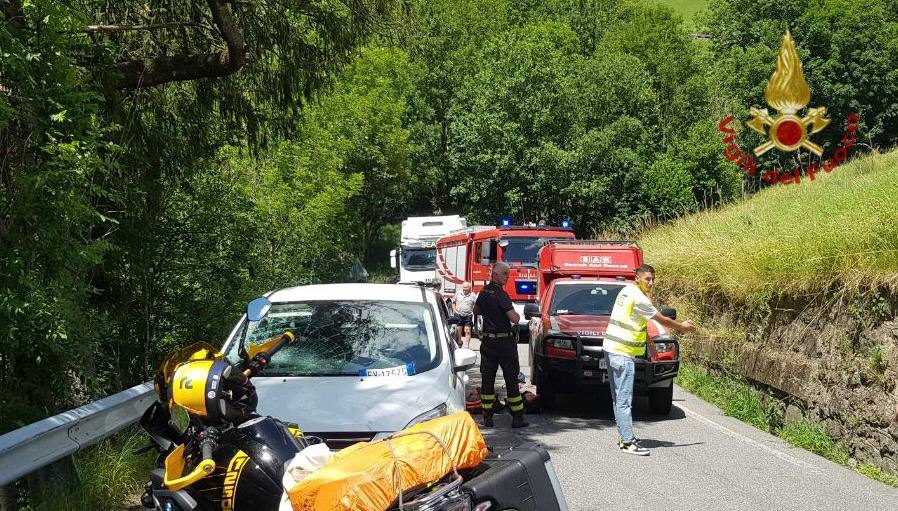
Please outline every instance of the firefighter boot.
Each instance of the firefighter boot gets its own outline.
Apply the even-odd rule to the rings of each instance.
[[[529,426],[529,422],[526,422],[523,410],[519,410],[515,411],[513,409],[512,414],[512,425],[511,423],[512,428],[520,428]]]
[[[495,394],[481,394],[481,402],[483,417],[482,427],[493,427],[494,425],[493,417],[494,413]]]
[[[518,428],[529,426],[524,417],[523,397],[519,394],[515,396],[508,396],[507,400],[512,417],[512,428]]]
[[[494,413],[490,408],[490,410],[484,409],[483,414],[482,427],[493,427],[494,425],[493,417]]]

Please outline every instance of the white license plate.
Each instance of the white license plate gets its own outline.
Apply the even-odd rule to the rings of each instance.
[[[583,371],[583,375],[587,377],[589,377],[593,376],[593,372],[591,371]]]
[[[607,361],[605,357],[603,355],[599,360],[599,368],[602,369],[607,369]]]

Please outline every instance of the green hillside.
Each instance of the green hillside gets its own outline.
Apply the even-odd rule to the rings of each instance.
[[[695,14],[708,6],[709,0],[655,0],[659,3],[669,6],[677,12],[681,14],[686,21],[690,22]]]
[[[671,224],[647,232],[640,241],[645,250],[647,261],[659,270],[661,282],[683,290],[717,290],[740,301],[762,298],[773,295],[825,289],[831,283],[849,286],[874,284],[892,286],[898,284],[898,159],[898,151],[861,158],[813,181],[804,180],[798,185],[779,185],[764,190],[747,201],[683,218]]]

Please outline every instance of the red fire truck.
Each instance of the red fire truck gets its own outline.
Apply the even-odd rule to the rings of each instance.
[[[488,281],[492,264],[501,261],[510,265],[510,277],[504,288],[511,298],[516,309],[522,318],[518,326],[521,342],[525,342],[528,334],[528,323],[523,317],[524,305],[535,301],[538,281],[538,252],[548,240],[575,239],[575,233],[568,227],[522,226],[476,226],[455,231],[436,241],[436,258],[437,280],[441,285],[441,291],[446,299],[450,299],[465,281],[471,282],[474,292],[479,292]]]
[[[577,240],[548,242],[539,253],[538,302],[526,305],[524,316],[529,322],[531,380],[537,387],[537,393],[543,406],[551,407],[558,392],[570,393],[585,387],[608,385],[607,366],[602,347],[603,338],[616,297],[622,288],[635,279],[635,270],[643,261],[642,250],[632,241]],[[636,361],[635,392],[648,396],[651,412],[669,414],[672,402],[673,380],[679,370],[679,345],[673,334],[653,319],[646,325],[649,342],[647,354]],[[664,315],[675,319],[676,310],[662,309]]]

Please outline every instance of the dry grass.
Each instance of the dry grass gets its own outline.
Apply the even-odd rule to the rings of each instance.
[[[815,181],[802,180],[801,185],[779,185],[764,190],[744,202],[682,218],[670,224],[647,231],[640,239],[647,261],[658,269],[662,281],[679,289],[715,290],[742,303],[766,299],[775,295],[824,291],[833,283],[845,288],[872,286],[898,287],[898,155],[897,151],[857,159],[829,174],[818,175]]]

